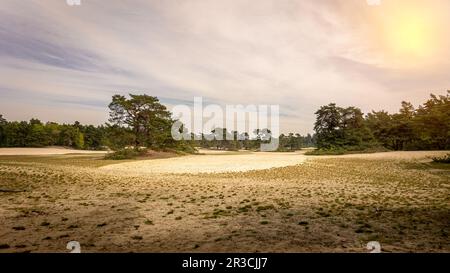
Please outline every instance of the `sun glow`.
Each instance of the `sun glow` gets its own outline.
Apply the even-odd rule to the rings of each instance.
[[[432,61],[435,56],[437,48],[439,45],[437,32],[438,30],[438,21],[429,10],[416,7],[407,6],[403,5],[402,8],[397,7],[385,11],[381,18],[381,24],[382,28],[381,35],[384,46],[385,55],[394,62],[396,60],[406,65],[410,63],[423,64]]]
[[[432,29],[430,26],[430,22],[426,20],[423,16],[411,14],[407,14],[397,18],[389,30],[388,29],[387,38],[388,46],[397,54],[415,55],[419,57],[428,55],[430,53],[432,42]]]

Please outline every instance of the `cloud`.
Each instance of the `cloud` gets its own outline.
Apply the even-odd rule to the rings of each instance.
[[[311,132],[314,120],[314,112],[319,106],[333,101],[340,104],[360,106],[365,112],[374,109],[397,110],[401,100],[409,100],[416,104],[424,100],[430,91],[446,90],[450,84],[450,80],[445,72],[449,70],[448,53],[425,65],[402,67],[386,50],[380,38],[380,13],[389,14],[392,6],[368,6],[365,0],[280,1],[213,1],[188,0],[184,1],[119,1],[83,0],[81,6],[71,7],[59,0],[39,1],[21,1],[5,0],[0,8],[0,112],[12,119],[39,117],[57,121],[99,123],[106,121],[108,101],[114,93],[146,93],[160,97],[162,101],[172,105],[180,101],[193,101],[193,96],[203,96],[204,100],[219,104],[280,104],[282,131]],[[449,5],[444,1],[427,1],[429,10],[438,12]],[[402,1],[403,5],[419,5],[414,1]]]

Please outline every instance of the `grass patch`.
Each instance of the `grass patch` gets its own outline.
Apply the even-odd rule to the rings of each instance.
[[[150,159],[155,159],[168,158],[190,154],[197,152],[194,150],[181,151],[170,149],[153,150],[149,149],[137,149],[139,150],[131,149],[122,149],[114,152],[113,153],[109,153],[104,156],[104,159],[109,160],[119,160]]]
[[[82,155],[78,154],[76,155],[12,155],[4,155],[0,156],[0,164],[7,166],[16,166],[33,165],[40,164],[38,165],[61,166],[88,167],[95,168],[118,163],[116,160],[105,160],[103,155],[96,154]]]
[[[274,209],[274,206],[272,205],[267,205],[265,206],[258,206],[256,209],[256,211],[261,212],[259,211],[272,210]]]
[[[249,212],[247,211],[251,210],[252,206],[250,205],[245,205],[247,206],[240,207],[238,208],[238,212]]]
[[[447,155],[440,157],[434,157],[432,158],[433,162],[437,163],[446,164],[450,164],[450,154],[447,154]]]
[[[364,224],[360,226],[355,230],[355,233],[373,233],[372,229],[371,231],[371,226],[368,224]]]
[[[145,223],[143,224],[150,225],[154,225],[153,221],[149,220],[147,220],[143,222]]]
[[[105,159],[110,160],[117,160],[136,159],[137,157],[141,157],[146,155],[147,151],[146,149],[134,150],[136,149],[120,149],[122,150],[118,150],[112,153],[109,153],[104,156]]]
[[[17,231],[21,231],[25,230],[25,227],[21,226],[16,226],[12,228]]]
[[[333,148],[323,149],[318,149],[306,152],[305,155],[314,155],[318,156],[325,155],[337,155],[352,154],[369,153],[386,152],[390,151],[390,150],[383,147],[331,147]]]

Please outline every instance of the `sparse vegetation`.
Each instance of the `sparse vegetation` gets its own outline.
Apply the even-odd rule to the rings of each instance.
[[[154,225],[153,221],[149,220],[146,220],[144,223],[144,224],[149,225]]]
[[[138,157],[146,156],[144,155],[148,152],[147,151],[146,149],[135,150],[137,149],[121,149],[119,150],[112,152],[114,153],[109,153],[105,155],[105,159],[116,160],[135,159]]]
[[[311,151],[307,151],[304,155],[337,155],[352,154],[371,153],[384,152],[388,152],[389,150],[383,147],[373,147],[369,148],[359,147],[348,147],[344,148],[340,147],[329,147],[331,148],[323,149],[316,149]]]
[[[151,175],[143,170],[143,164],[130,175],[120,170],[119,166],[153,161],[132,161],[118,165],[116,161],[102,159],[102,155],[18,156],[0,156],[0,179],[2,188],[27,190],[14,193],[0,193],[0,232],[9,236],[0,236],[0,243],[11,246],[22,245],[21,251],[65,251],[65,244],[73,238],[85,243],[86,251],[112,251],[117,252],[162,251],[173,252],[197,249],[204,251],[233,251],[252,252],[256,250],[253,242],[258,241],[258,250],[295,252],[300,251],[315,251],[362,252],[361,245],[373,239],[381,242],[385,251],[396,252],[416,251],[423,252],[448,252],[449,225],[447,221],[450,209],[449,169],[443,164],[426,161],[429,156],[439,157],[447,153],[429,152],[403,152],[398,159],[390,153],[355,155],[338,158],[313,158],[301,164],[276,168],[238,172],[177,174],[171,173]],[[263,154],[233,153],[234,160],[221,155],[207,157],[208,161],[232,162],[245,155],[257,158]],[[274,157],[303,157],[294,153],[269,153]],[[16,247],[0,249],[3,253],[14,251]],[[192,161],[188,156],[178,159]],[[172,159],[161,160],[170,164]],[[191,156],[201,158],[207,155]]]
[[[447,155],[440,157],[433,157],[433,162],[440,163],[450,164],[450,154],[447,154]]]

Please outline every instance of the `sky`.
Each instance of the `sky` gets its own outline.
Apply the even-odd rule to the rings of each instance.
[[[372,110],[397,111],[403,99],[417,105],[425,101],[430,93],[443,94],[450,88],[450,0],[380,0],[377,6],[367,4],[377,0],[182,0],[81,0],[80,6],[68,6],[65,0],[0,0],[0,113],[9,120],[28,120],[33,117],[48,121],[72,123],[77,120],[82,123],[101,124],[108,120],[108,104],[114,94],[145,94],[156,96],[170,108],[179,104],[192,104],[195,97],[202,97],[204,102],[222,105],[280,105],[280,131],[305,134],[313,131],[314,113],[320,106],[333,102],[343,106],[358,106],[366,113]]]

